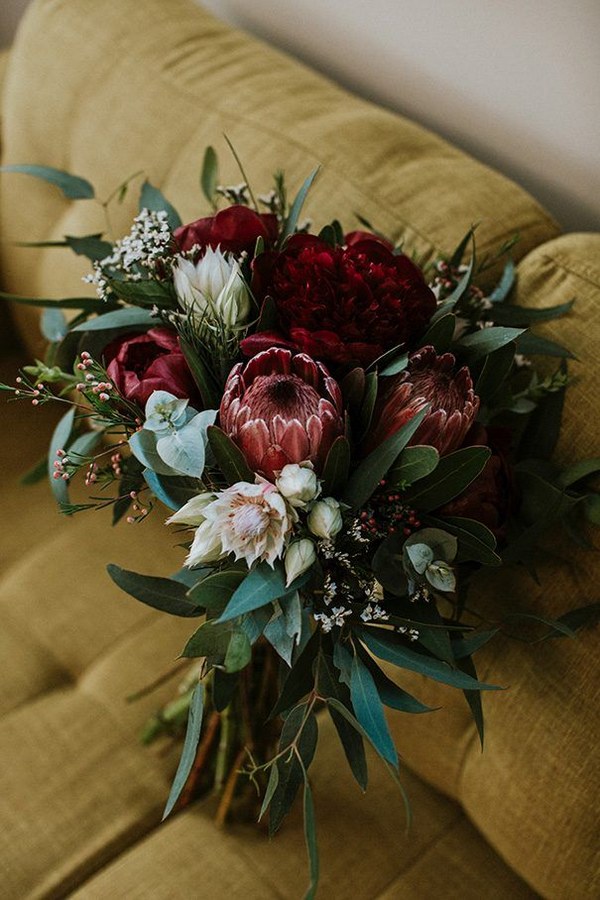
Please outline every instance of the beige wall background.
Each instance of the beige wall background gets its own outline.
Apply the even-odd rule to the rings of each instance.
[[[527,187],[569,230],[600,230],[600,0],[203,0],[203,5],[226,20],[260,36],[300,58],[359,93],[419,121]],[[8,43],[28,0],[0,0],[0,42]]]

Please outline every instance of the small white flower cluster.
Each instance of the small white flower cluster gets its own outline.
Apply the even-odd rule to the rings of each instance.
[[[365,622],[381,620],[384,621],[389,619],[389,615],[377,604],[373,605],[369,603],[360,615],[361,619]]]
[[[328,633],[335,627],[342,627],[347,617],[352,615],[352,611],[348,610],[343,607],[332,607],[330,613],[330,615],[326,613],[314,613],[314,620],[320,622],[323,632]]]
[[[409,628],[406,626],[398,626],[396,630],[399,633],[408,636],[409,640],[413,642],[419,640],[419,631],[414,628]]]
[[[94,273],[83,277],[84,282],[94,284],[101,299],[106,299],[108,285],[106,275],[112,270],[126,275],[128,280],[135,281],[142,278],[139,268],[153,269],[157,260],[163,257],[171,237],[171,233],[168,221],[168,214],[164,211],[154,211],[144,208],[135,218],[129,234],[114,243],[112,253],[94,264]]]

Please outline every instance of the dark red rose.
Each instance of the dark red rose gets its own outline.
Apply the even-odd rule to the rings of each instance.
[[[480,522],[489,528],[494,534],[500,544],[505,538],[509,514],[514,506],[516,495],[515,482],[509,462],[510,431],[503,429],[487,429],[477,423],[470,431],[465,440],[464,446],[480,445],[489,446],[493,452],[480,475],[471,483],[465,491],[437,511],[436,515],[466,517]]]
[[[169,329],[158,327],[141,334],[128,334],[116,339],[105,348],[103,355],[107,362],[107,374],[123,397],[143,407],[154,390],[167,391],[179,398],[190,399],[192,406],[199,407],[200,402],[197,389],[180,347],[177,335]]]
[[[342,397],[340,387],[323,365],[302,354],[294,354],[286,349],[272,348],[255,356],[246,364],[238,363],[232,370],[227,380],[220,408],[220,426],[243,452],[250,467],[270,479],[287,464],[310,460],[320,473],[332,443],[344,430]]]
[[[373,241],[385,247],[390,251],[394,251],[394,245],[388,240],[370,232],[359,230],[355,230],[345,235],[345,245],[348,247],[356,245],[358,243],[365,241]]]
[[[230,251],[237,255],[245,251],[249,253],[253,251],[258,238],[262,237],[267,247],[276,241],[278,234],[278,224],[276,216],[272,214],[259,214],[242,205],[233,205],[209,217],[202,218],[176,229],[174,233],[175,240],[181,252],[189,251],[197,244],[202,251],[209,246],[215,250],[218,245],[223,252]]]
[[[407,368],[400,374],[379,380],[381,393],[376,402],[371,432],[366,443],[369,452],[399,429],[429,404],[431,408],[409,443],[433,445],[443,455],[460,448],[476,417],[479,407],[479,399],[474,391],[470,371],[466,366],[456,371],[454,355],[447,353],[438,356],[433,346],[427,346],[411,355]]]
[[[254,262],[253,288],[259,298],[269,295],[274,300],[281,327],[281,338],[314,358],[340,364],[355,363],[366,366],[388,349],[398,345],[411,346],[427,325],[436,308],[436,300],[418,267],[407,256],[393,254],[383,243],[372,239],[358,241],[347,247],[333,247],[317,237],[309,235],[294,235],[281,253],[265,253]],[[245,355],[253,355],[264,341],[259,334],[245,339],[241,346]]]

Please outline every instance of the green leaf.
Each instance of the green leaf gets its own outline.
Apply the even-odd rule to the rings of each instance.
[[[73,328],[72,331],[79,332],[104,331],[108,330],[135,327],[151,327],[157,325],[157,319],[152,314],[150,310],[141,309],[133,307],[127,307],[102,314],[95,318],[86,320]]]
[[[248,465],[242,452],[224,432],[219,427],[212,425],[207,430],[208,440],[219,468],[230,485],[240,482],[254,483],[254,474]]]
[[[590,494],[585,498],[583,506],[585,518],[592,524],[600,526],[600,496],[594,494]]]
[[[139,203],[139,211],[145,208],[151,211],[158,212],[163,211],[167,213],[169,228],[173,231],[182,224],[182,220],[173,206],[166,199],[161,191],[152,185],[146,180],[142,185]]]
[[[409,354],[404,352],[389,358],[390,359],[379,372],[379,377],[390,377],[400,373],[405,370],[408,364]],[[386,353],[384,357],[389,356]]]
[[[516,271],[513,261],[509,260],[506,264],[499,282],[489,296],[489,300],[493,303],[503,302],[510,292],[514,284]]]
[[[64,338],[68,331],[68,324],[65,316],[61,309],[57,308],[45,308],[41,317],[40,325],[43,336],[51,343],[58,343]]]
[[[365,653],[362,657],[364,663],[368,667],[377,687],[378,692],[382,702],[385,706],[404,712],[412,714],[420,714],[435,711],[418,700],[386,676],[369,654]],[[363,648],[359,644],[359,652]]]
[[[405,448],[401,453],[396,462],[389,472],[389,480],[392,486],[408,486],[432,473],[438,465],[439,459],[439,454],[435,447],[423,445],[413,445]]]
[[[570,611],[558,618],[555,622],[567,627],[573,634],[583,628],[595,625],[600,621],[600,603],[596,602]],[[555,632],[548,635],[548,639],[560,636],[555,628]]]
[[[220,617],[219,622],[229,621],[243,614],[260,608],[273,601],[293,593],[309,579],[310,573],[305,573],[288,587],[286,587],[286,575],[283,567],[279,562],[272,569],[267,562],[262,562],[251,571],[235,591],[225,610]]]
[[[464,236],[453,252],[449,260],[449,264],[451,268],[458,268],[462,262],[465,251],[470,241],[474,239],[475,228],[471,227]]]
[[[501,690],[499,686],[479,682],[442,661],[416,651],[405,646],[401,640],[394,640],[389,632],[385,633],[380,629],[357,627],[354,632],[371,652],[375,655],[402,668],[419,673],[439,682],[463,689],[486,690]]]
[[[284,723],[279,744],[280,751],[294,744],[300,759],[294,754],[285,754],[277,760],[276,764],[279,770],[279,780],[271,801],[270,808],[269,834],[272,836],[279,828],[285,816],[289,811],[301,784],[314,756],[318,737],[317,719],[312,712],[306,715],[306,705],[300,704],[291,711]]]
[[[71,236],[65,236],[65,244],[78,255],[82,255],[92,261],[99,261],[112,254],[113,249],[113,245],[107,241],[102,240],[100,234],[96,234],[79,237]]]
[[[347,761],[356,780],[362,790],[366,791],[368,780],[368,769],[363,740],[361,736],[334,707],[328,706],[331,717],[344,751]],[[350,710],[351,701],[348,687],[340,682],[331,656],[321,652],[318,659],[316,676],[319,695],[327,700],[334,698]]]
[[[178,305],[172,284],[149,279],[138,281],[128,281],[115,278],[107,278],[108,284],[117,297],[136,306],[149,308],[150,312],[155,306],[161,309],[177,309]]]
[[[320,632],[315,630],[293,666],[289,671],[276,703],[268,718],[272,719],[290,709],[306,696],[314,687],[313,665],[319,646]]]
[[[374,450],[361,462],[348,481],[343,497],[344,501],[353,508],[357,508],[363,505],[371,496],[381,481],[395,462],[401,452],[406,446],[420,425],[428,411],[427,406],[405,424],[401,429],[387,439]]]
[[[343,436],[339,436],[332,444],[327,456],[323,470],[322,477],[322,488],[323,496],[335,496],[340,494],[347,482],[351,459],[351,451],[349,441]]]
[[[62,170],[46,166],[22,164],[0,166],[0,172],[8,172],[26,174],[38,178],[59,188],[66,198],[75,200],[80,199],[93,199],[95,195],[94,189],[90,182],[80,177],[72,175]]]
[[[478,632],[474,632],[465,637],[461,637],[452,639],[452,647],[454,658],[458,661],[477,652],[480,648],[486,644],[499,632],[499,628]]]
[[[231,568],[212,573],[200,581],[189,590],[188,596],[191,602],[198,603],[215,614],[223,612],[235,591],[247,576],[248,572],[246,566],[242,568]]]
[[[183,427],[178,428],[176,432],[159,437],[156,444],[156,450],[164,462],[179,474],[198,479],[202,477],[205,465],[205,449],[207,441],[207,429],[214,421],[217,414],[216,410],[204,410],[191,418]]]
[[[378,392],[378,381],[376,373],[372,372],[364,376],[364,392],[359,410],[357,416],[357,430],[360,437],[365,436],[368,432],[372,419]]]
[[[218,182],[218,161],[216,152],[212,146],[207,146],[204,154],[200,178],[200,184],[205,197],[214,209],[216,209],[216,189]]]
[[[498,349],[487,356],[482,370],[477,380],[475,390],[482,403],[489,403],[494,397],[507,378],[512,368],[514,359],[515,345],[511,342]]]
[[[71,407],[63,416],[55,428],[50,441],[48,457],[48,474],[50,485],[56,501],[60,505],[68,503],[68,483],[61,478],[57,479],[53,477],[55,472],[54,463],[57,458],[57,451],[60,449],[66,449],[73,430],[75,418],[75,408]]]
[[[304,834],[309,858],[310,884],[308,889],[303,900],[314,900],[318,886],[319,876],[319,858],[316,833],[314,806],[310,786],[305,772],[303,804],[304,822]]]
[[[490,312],[490,316],[497,325],[519,326],[527,326],[539,322],[550,321],[564,315],[570,311],[576,301],[572,300],[552,307],[540,308],[534,308],[522,307],[515,305],[496,305]]]
[[[192,770],[195,761],[201,730],[204,705],[204,688],[202,684],[197,684],[193,692],[190,704],[188,722],[185,740],[179,764],[162,818],[166,819],[175,806]]]
[[[557,477],[556,482],[559,487],[566,488],[585,478],[600,471],[600,457],[579,461],[565,468]]]
[[[527,356],[536,355],[541,355],[553,357],[577,359],[576,355],[560,344],[545,338],[535,335],[530,332],[526,332],[519,337],[517,341],[517,348],[519,352]]]
[[[450,347],[455,332],[456,324],[456,317],[451,314],[446,314],[435,321],[428,329],[423,337],[420,341],[420,346],[433,346],[438,353],[446,352]]]
[[[492,326],[494,327],[485,328],[463,337],[457,342],[457,346],[469,352],[472,358],[478,358],[489,354],[509,343],[515,340],[524,334],[524,329]]]
[[[218,408],[220,404],[222,393],[213,375],[206,366],[203,361],[190,344],[185,339],[180,337],[179,343],[193,378],[202,398],[205,408]]]
[[[233,632],[226,652],[224,664],[227,673],[231,674],[246,668],[252,657],[252,647],[249,639],[245,632],[240,630]]]
[[[2,299],[22,305],[31,306],[42,308],[55,308],[80,310],[88,312],[96,312],[106,309],[108,305],[97,298],[86,297],[82,298],[64,298],[60,299],[28,298],[0,291],[0,299]]]
[[[320,170],[320,166],[317,166],[304,182],[293,202],[288,216],[284,224],[282,236],[282,241],[294,234],[298,222],[299,216],[309,191],[314,181]]]
[[[221,624],[211,620],[203,623],[189,639],[180,655],[184,658],[216,657],[223,663],[234,631],[229,624]]]
[[[371,674],[358,655],[354,655],[351,670],[350,690],[353,709],[356,717],[383,758],[387,760],[394,767],[398,767],[398,755],[389,731],[380,697]]]
[[[178,476],[172,477],[157,473],[147,468],[142,471],[146,483],[155,496],[170,509],[177,511],[189,500],[198,493],[198,482],[194,479]]]
[[[528,421],[518,446],[518,459],[534,458],[539,459],[550,459],[553,453],[559,438],[565,397],[565,390],[546,394],[539,402]],[[559,369],[565,376],[567,371],[567,363],[563,361]]]
[[[171,476],[176,474],[173,470],[162,458],[158,453],[157,448],[157,438],[155,433],[146,429],[142,429],[131,435],[128,442],[131,451],[135,458],[145,467],[160,475]],[[170,498],[169,503],[165,504],[171,506],[174,501]]]
[[[259,815],[258,820],[260,822],[269,806],[279,782],[279,771],[277,765],[273,764],[270,771],[269,780]]]
[[[459,553],[458,558],[460,562],[472,560],[488,566],[496,566],[501,565],[501,559],[495,551],[496,545],[496,540],[493,534],[488,528],[478,521],[463,517],[454,517],[450,516],[438,519],[428,518],[432,524],[448,530],[457,537],[459,544]]]
[[[187,587],[183,584],[168,578],[143,575],[122,568],[114,564],[109,564],[106,569],[110,577],[120,589],[150,607],[178,617],[197,617],[204,613],[204,609],[190,599]]]
[[[274,612],[263,631],[265,637],[288,666],[292,667],[292,659],[300,637],[302,626],[302,604],[298,592],[294,592],[279,601],[274,601]]]
[[[404,499],[422,513],[431,511],[442,506],[463,492],[474,479],[480,474],[491,454],[489,447],[473,446],[460,449],[440,459],[438,465],[432,474],[422,479],[414,486],[407,490]]]
[[[484,723],[481,692],[476,690],[464,690],[463,692],[468,704],[479,735],[481,748],[483,751],[484,745]],[[466,656],[457,661],[457,663],[461,670],[470,677],[477,678],[477,674],[475,666],[470,656]]]

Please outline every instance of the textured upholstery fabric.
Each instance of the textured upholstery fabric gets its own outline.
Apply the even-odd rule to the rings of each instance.
[[[576,348],[580,359],[558,455],[593,455],[597,441],[595,390],[600,283],[597,267],[599,235],[555,237],[557,228],[544,211],[521,189],[413,124],[356,99],[264,45],[231,30],[183,0],[38,0],[32,4],[11,57],[3,108],[3,162],[36,162],[67,169],[92,179],[103,199],[122,178],[142,168],[188,219],[206,212],[196,175],[205,144],[218,146],[226,184],[240,179],[220,137],[227,131],[259,189],[266,188],[273,170],[284,165],[293,190],[318,161],[325,165],[307,210],[321,223],[338,214],[350,225],[355,210],[426,255],[452,247],[472,221],[482,220],[479,245],[483,252],[520,230],[518,291],[523,301],[540,307],[578,297],[576,312],[542,330]],[[216,832],[202,803],[160,828],[156,827],[176,762],[176,747],[141,748],[136,736],[147,715],[169,694],[174,682],[133,705],[125,697],[170,667],[191,627],[188,623],[155,614],[116,591],[102,571],[109,560],[146,572],[165,573],[180,565],[180,551],[170,549],[159,517],[141,527],[110,530],[101,514],[73,521],[58,519],[45,485],[22,489],[13,479],[42,453],[53,412],[45,408],[28,417],[14,404],[1,412],[4,439],[0,444],[0,493],[6,527],[0,535],[0,663],[3,689],[0,698],[0,864],[4,875],[1,893],[11,900],[26,897],[118,897],[296,898],[306,882],[301,830],[297,815],[272,845],[251,829]],[[324,898],[524,898],[539,895],[560,900],[598,897],[595,827],[597,821],[598,655],[593,632],[575,642],[551,641],[532,647],[504,641],[481,653],[480,674],[511,689],[486,699],[487,747],[481,755],[462,695],[407,676],[406,686],[439,710],[421,717],[394,717],[393,724],[401,754],[420,779],[404,773],[416,820],[407,839],[397,791],[375,763],[366,799],[345,776],[335,738],[324,725],[315,778],[323,861]],[[9,248],[8,240],[40,240],[104,229],[102,209],[94,202],[67,202],[52,188],[18,175],[4,175],[0,197],[3,242],[0,247],[3,289],[29,296],[77,295],[85,265],[66,251]],[[491,619],[506,600],[552,614],[593,600],[599,569],[594,557],[558,546],[568,564],[546,563],[539,585],[514,572],[488,586],[482,602]],[[135,205],[134,191],[110,216],[115,235],[126,230]],[[36,344],[35,314],[19,317],[28,343]]]

